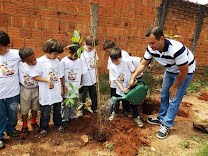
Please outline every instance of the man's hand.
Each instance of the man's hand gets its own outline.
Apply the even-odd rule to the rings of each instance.
[[[173,86],[171,88],[170,86],[169,95],[170,99],[173,99],[175,96],[176,98],[177,88]]]
[[[54,87],[54,86],[53,82],[49,80],[48,83],[49,89],[53,89]]]
[[[133,85],[134,85],[135,80],[131,78],[130,82],[129,80],[128,88],[129,88]]]

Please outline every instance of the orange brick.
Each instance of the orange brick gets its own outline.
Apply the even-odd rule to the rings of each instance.
[[[11,22],[10,24],[10,15],[6,14],[0,14],[0,28],[1,26],[4,27],[10,26]]]

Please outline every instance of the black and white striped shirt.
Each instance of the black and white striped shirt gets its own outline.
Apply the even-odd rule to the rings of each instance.
[[[188,68],[188,72],[189,74],[194,73],[195,69],[195,60],[194,56],[190,50],[185,46],[181,43],[177,41],[169,39],[165,39],[165,45],[164,52],[159,52],[158,50],[154,51],[152,49],[150,46],[148,46],[144,55],[144,59],[147,60],[153,59],[151,58],[154,57],[156,61],[162,65],[166,68],[166,71],[173,73],[179,73],[178,65],[179,67],[188,63],[189,67]]]

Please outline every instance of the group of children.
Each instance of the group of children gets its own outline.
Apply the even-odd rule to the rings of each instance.
[[[31,48],[23,47],[18,50],[10,49],[10,39],[7,33],[0,31],[0,119],[0,149],[4,148],[3,136],[5,131],[11,138],[20,135],[16,129],[17,121],[17,107],[20,102],[20,111],[22,116],[23,126],[22,124],[21,138],[26,138],[28,134],[28,114],[30,110],[32,115],[31,120],[31,126],[35,132],[39,132],[40,136],[45,136],[48,132],[49,128],[50,114],[53,107],[53,123],[59,132],[64,132],[64,125],[67,125],[70,119],[84,115],[81,108],[76,114],[75,108],[62,104],[66,98],[73,98],[76,104],[78,94],[82,93],[81,101],[85,104],[88,91],[92,102],[91,109],[95,114],[97,111],[96,74],[96,62],[98,59],[94,46],[97,46],[97,40],[92,36],[86,37],[84,44],[84,51],[78,59],[77,51],[80,47],[79,43],[74,43],[69,48],[69,54],[60,60],[58,58],[59,55],[65,51],[62,46],[56,39],[49,39],[43,46],[42,50],[44,55],[36,59],[34,52]],[[127,52],[117,48],[115,42],[110,40],[106,40],[103,47],[105,51],[109,53],[108,66],[111,91],[111,96],[122,96],[129,91],[128,87],[128,83],[131,77],[131,73],[133,73],[140,62],[140,58],[136,57],[131,57]],[[123,112],[126,117],[130,109],[132,109],[134,122],[140,127],[143,127],[143,123],[140,119],[137,107],[128,103],[128,102],[122,99]],[[119,102],[117,102],[108,120],[112,120],[116,118],[119,112]],[[68,84],[69,82],[76,88],[82,87],[71,95],[69,96],[68,92],[70,89]],[[37,111],[40,110],[40,127],[37,123]],[[138,78],[142,76],[141,74]]]

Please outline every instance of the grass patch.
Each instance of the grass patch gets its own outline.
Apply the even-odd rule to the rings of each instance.
[[[208,156],[208,144],[205,144],[202,149],[201,149],[194,155],[197,156]]]
[[[189,84],[188,89],[187,88],[188,93],[196,93],[200,91],[201,90],[202,90],[208,86],[208,81],[206,79],[202,78],[203,79],[197,79],[193,81]]]

